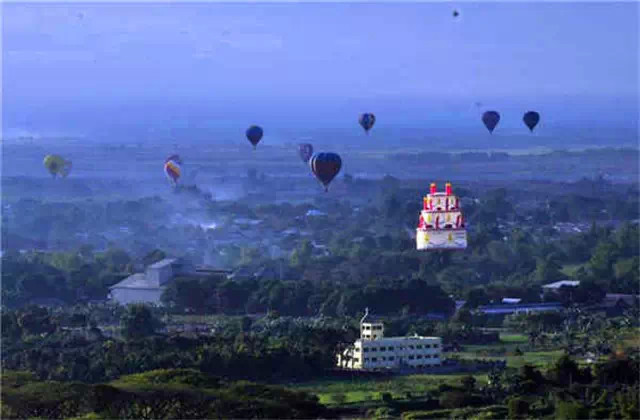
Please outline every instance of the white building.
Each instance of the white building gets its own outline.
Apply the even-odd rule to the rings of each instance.
[[[166,258],[147,267],[144,273],[137,273],[130,276],[118,283],[110,287],[109,300],[124,305],[131,303],[141,303],[160,304],[160,298],[167,285],[173,278],[176,274],[192,273],[192,267],[188,267],[178,260],[171,258]]]
[[[338,367],[353,369],[395,369],[411,367],[416,368],[422,368],[430,366],[439,366],[441,362],[442,340],[438,337],[424,337],[420,336],[400,337],[384,337],[384,327],[383,323],[370,317],[367,310],[360,323],[361,329],[361,337],[355,343],[338,356]]]

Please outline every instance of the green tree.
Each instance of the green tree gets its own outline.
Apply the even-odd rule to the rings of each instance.
[[[461,379],[461,384],[466,393],[471,393],[475,390],[476,380],[473,376],[469,375],[465,376]]]
[[[123,335],[128,339],[139,339],[153,334],[157,325],[157,321],[153,317],[151,310],[145,304],[133,304],[128,306],[121,319],[121,326]]]
[[[585,419],[589,418],[589,410],[582,404],[578,402],[574,401],[557,401],[555,408],[555,418],[559,420],[570,420]]]
[[[523,399],[518,397],[514,397],[509,399],[508,404],[508,419],[521,419],[526,418],[529,412],[529,403]]]

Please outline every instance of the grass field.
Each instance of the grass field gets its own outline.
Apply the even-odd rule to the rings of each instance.
[[[296,389],[303,390],[317,395],[323,404],[335,404],[334,395],[341,394],[345,397],[344,403],[354,403],[381,400],[381,393],[390,393],[394,399],[405,399],[408,391],[414,397],[419,397],[437,389],[439,385],[444,384],[459,386],[461,380],[466,374],[435,375],[429,374],[416,374],[418,375],[398,376],[393,378],[377,379],[332,380],[308,382],[296,385]],[[478,384],[487,384],[487,378],[486,374],[473,375]]]

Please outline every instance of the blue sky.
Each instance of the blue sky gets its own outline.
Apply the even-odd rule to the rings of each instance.
[[[174,104],[197,104],[182,114],[206,113],[221,120],[225,115],[284,114],[298,115],[309,102],[308,113],[330,117],[345,111],[384,109],[398,114],[390,119],[413,118],[412,110],[417,103],[433,114],[451,115],[452,110],[471,110],[474,102],[502,109],[536,108],[553,112],[566,112],[568,121],[579,119],[583,108],[589,116],[603,111],[611,121],[637,119],[638,71],[638,3],[528,3],[466,2],[455,5],[446,3],[366,4],[119,4],[4,4],[3,9],[3,103],[5,110],[4,129],[71,116],[88,109],[137,109],[170,107]],[[451,17],[454,7],[462,13],[458,19]],[[621,108],[625,116],[615,115]],[[130,111],[120,117],[131,118]]]

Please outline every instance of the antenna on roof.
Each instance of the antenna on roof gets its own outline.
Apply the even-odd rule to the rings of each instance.
[[[369,310],[367,306],[365,309],[365,313],[360,322],[362,324],[365,320],[367,317],[369,313]]]

